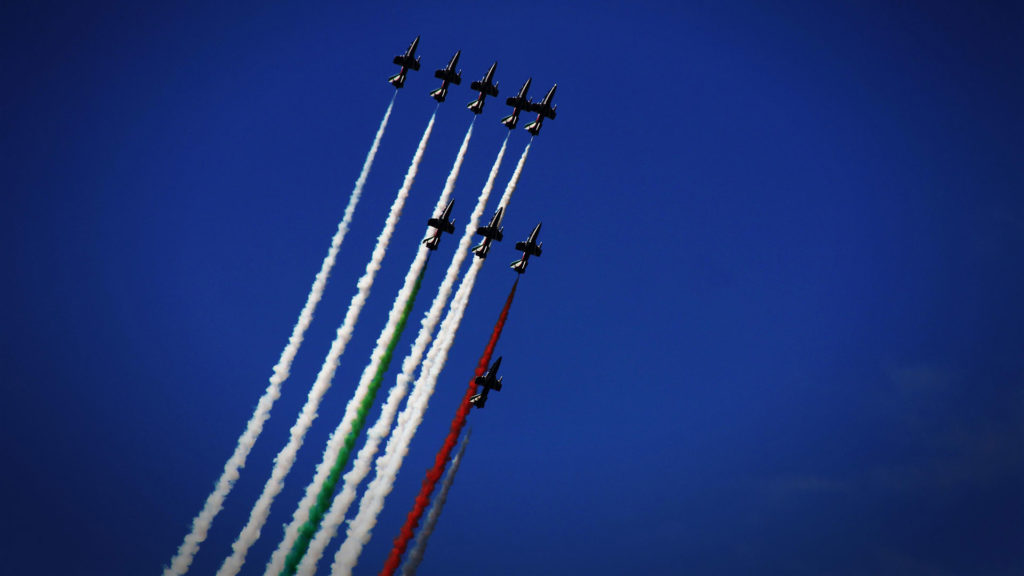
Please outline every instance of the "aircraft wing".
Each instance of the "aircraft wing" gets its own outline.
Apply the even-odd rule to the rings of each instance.
[[[476,234],[484,237],[500,241],[503,239],[503,234],[502,230],[496,228],[490,227],[479,227],[476,232]]]
[[[515,249],[534,256],[540,256],[542,251],[540,246],[526,242],[519,242],[515,244]]]
[[[440,79],[445,80],[453,84],[459,85],[461,82],[461,76],[452,70],[443,69],[435,71],[435,77]]]
[[[408,57],[404,55],[399,55],[394,57],[393,63],[397,65],[403,66],[409,69],[416,71],[420,70],[420,64],[418,59]]]
[[[428,225],[434,228],[450,233],[454,233],[454,223],[447,220],[432,218],[428,220]]]
[[[549,119],[554,119],[556,115],[556,107],[551,107],[543,103],[529,102],[524,109],[530,112],[537,113]]]
[[[475,91],[481,92],[490,96],[497,96],[498,92],[497,88],[491,84],[484,84],[478,81],[471,82],[470,88]]]

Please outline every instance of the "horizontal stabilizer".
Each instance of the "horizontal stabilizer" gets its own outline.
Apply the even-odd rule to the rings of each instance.
[[[483,409],[485,405],[486,401],[486,396],[483,394],[476,394],[470,398],[469,402],[478,408]]]
[[[390,83],[396,88],[402,88],[404,85],[405,77],[405,73],[399,73],[389,78],[388,81]]]
[[[439,102],[439,103],[444,102],[447,94],[447,88],[443,86],[442,87],[434,90],[430,92],[430,96]]]

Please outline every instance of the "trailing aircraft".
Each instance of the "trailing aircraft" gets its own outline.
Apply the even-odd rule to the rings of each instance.
[[[484,391],[471,397],[469,402],[480,409],[484,408],[490,390],[500,391],[502,387],[502,377],[496,377],[502,359],[500,356],[484,375],[476,377],[475,382],[477,386],[482,386]]]
[[[537,243],[537,239],[542,223],[539,223],[533,230],[526,241],[516,243],[515,249],[523,252],[523,256],[518,260],[511,263],[510,267],[517,272],[521,274],[525,272],[530,255],[540,257],[542,252],[542,243]]]

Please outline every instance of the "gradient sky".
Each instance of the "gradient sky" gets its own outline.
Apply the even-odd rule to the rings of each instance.
[[[11,574],[155,575],[171,559],[236,442],[289,335],[392,92],[390,59],[420,33],[423,70],[409,75],[315,321],[262,436],[191,572],[211,575],[229,551],[319,368],[430,113],[431,72],[462,48],[463,85],[451,89],[377,283],[315,425],[243,574],[261,574],[372,349],[472,115],[468,85],[496,59],[502,100],[531,75],[535,98],[557,81],[559,114],[537,138],[505,222],[506,241],[491,251],[429,410],[356,574],[378,571],[441,441],[512,281],[513,244],[543,219],[544,253],[525,274],[500,345],[505,388],[469,418],[474,434],[420,574],[1024,574],[1024,113],[1024,12],[1019,5],[969,2],[725,3],[516,3],[512,4],[324,3],[254,9],[219,3],[5,3],[0,10],[0,243],[4,257],[0,423],[0,565]],[[497,122],[508,108],[491,98],[479,120],[454,197],[456,225],[464,223],[506,130]],[[417,320],[429,304],[456,242],[446,238],[425,278]],[[498,182],[503,186],[529,135],[517,129]],[[416,332],[412,327],[397,350],[404,356]]]

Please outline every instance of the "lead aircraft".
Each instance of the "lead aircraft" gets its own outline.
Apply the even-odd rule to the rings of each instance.
[[[525,129],[533,135],[536,136],[541,129],[544,118],[554,119],[556,115],[556,110],[557,106],[552,106],[551,102],[557,88],[557,82],[546,95],[540,103],[535,103],[531,101],[526,108],[527,111],[538,113],[537,119],[525,126]]]
[[[414,56],[420,39],[418,35],[410,45],[406,52],[402,55],[395,56],[393,63],[401,66],[401,70],[398,74],[391,76],[388,80],[396,89],[403,88],[406,77],[407,70],[419,71],[420,67],[420,58]]]

